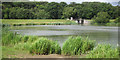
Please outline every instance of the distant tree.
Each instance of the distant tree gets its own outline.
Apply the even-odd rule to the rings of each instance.
[[[76,6],[77,3],[75,2],[70,2],[69,7],[73,7]]]
[[[90,19],[94,16],[93,12],[94,10],[90,7],[83,7],[81,12],[79,13],[82,13],[82,18],[85,19]]]
[[[46,19],[50,17],[49,13],[44,10],[40,10],[37,12],[35,12],[35,17],[36,15],[37,19]]]
[[[10,12],[9,8],[4,8],[6,9],[2,10],[2,14],[4,19],[9,18],[9,10]]]
[[[74,7],[66,7],[65,9],[64,7],[63,14],[62,18],[68,18],[72,17],[75,18],[76,17],[76,13],[77,11],[78,10],[74,9]]]
[[[60,2],[60,4],[62,7],[66,7],[67,5],[67,3],[65,2]]]
[[[112,5],[108,3],[94,2],[84,2],[81,4],[73,2],[72,2],[69,4],[68,4],[64,2],[56,3],[58,2],[49,2],[51,3],[45,2],[3,2],[2,5],[2,18],[8,19],[12,18],[23,19],[37,19],[39,15],[40,19],[42,17],[40,17],[41,15],[37,13],[39,13],[44,14],[42,15],[47,17],[45,18],[48,18],[47,14],[49,15],[49,19],[55,19],[68,18],[70,17],[77,18],[90,19],[97,15],[100,12],[106,12],[110,15],[111,19],[115,19],[119,17],[120,15],[120,6],[112,6]],[[42,11],[43,13],[40,12]],[[38,14],[37,16],[35,15]]]
[[[60,19],[62,15],[62,7],[59,3],[53,2],[49,3],[48,3],[45,10],[50,13],[50,18],[55,19]]]
[[[106,12],[99,12],[96,17],[95,15],[93,19],[94,21],[95,22],[99,24],[105,24],[109,22],[110,17],[108,13]]]

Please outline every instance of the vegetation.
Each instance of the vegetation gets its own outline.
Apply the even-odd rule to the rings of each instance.
[[[29,54],[29,52],[25,50],[17,49],[16,49],[13,47],[6,46],[2,46],[2,58],[22,58],[26,57],[22,55],[24,55],[27,54],[25,55]]]
[[[119,56],[119,52],[117,48],[115,49],[113,49],[110,45],[100,44],[95,48],[93,48],[95,49],[91,51],[87,56],[89,58],[118,58]]]
[[[70,21],[63,19],[52,19],[54,20],[48,19],[32,19],[34,20],[26,19],[3,19],[2,22],[3,23],[3,27],[6,26],[16,26],[29,25],[67,25],[76,24],[76,22],[74,21]]]
[[[58,44],[57,42],[50,40],[46,38],[41,37],[43,38],[39,38],[36,36],[22,36],[15,33],[11,32],[8,30],[5,31],[7,32],[3,32],[3,36],[2,41],[3,39],[2,44],[4,46],[9,46],[7,47],[11,46],[15,48],[16,49],[21,50],[30,51],[30,53],[41,54],[46,54],[44,55],[49,54],[61,54],[61,48]]]
[[[2,40],[2,45],[14,45],[20,42],[21,40],[21,36],[19,34],[19,36],[13,33],[9,32],[7,32],[3,33],[2,37],[3,35]]]
[[[63,19],[72,17],[75,18],[90,19],[91,19],[100,12],[107,12],[111,17],[111,19],[114,19],[120,16],[120,10],[119,6],[113,6],[109,3],[93,2],[84,2],[80,4],[81,3],[70,2],[72,3],[68,4],[64,2],[56,3],[58,2],[49,2],[51,3],[45,2],[3,2],[2,5],[3,8],[2,13],[3,16],[1,17],[4,19]]]
[[[79,36],[75,37],[69,37],[68,40],[65,41],[63,45],[62,50],[61,48],[57,42],[58,41],[53,41],[46,38],[42,37],[41,38],[36,36],[22,36],[15,33],[10,32],[9,29],[4,27],[3,29],[2,40],[2,46],[3,44],[2,49],[3,55],[1,55],[5,58],[9,56],[10,58],[10,56],[15,58],[16,56],[16,55],[20,54],[24,55],[22,54],[30,54],[28,53],[41,55],[54,54],[70,55],[76,55],[87,54],[87,56],[85,57],[92,58],[118,58],[119,56],[119,52],[117,48],[115,48],[115,49],[110,46],[111,45],[107,45],[101,44],[103,45],[98,45],[98,46],[94,48],[95,44],[96,43],[92,40],[87,39],[89,38],[84,38],[83,40],[83,38]]]
[[[46,38],[39,38],[38,40],[33,43],[31,47],[30,52],[31,53],[42,55],[46,55],[55,53],[56,54],[60,54],[61,53],[61,49],[57,42],[51,41],[53,40],[49,40]]]
[[[88,51],[93,49],[95,44],[94,41],[88,40],[88,38],[84,39],[79,36],[75,37],[69,37],[69,39],[65,41],[64,45],[63,43],[62,53],[65,55],[81,55],[82,53],[86,53]]]
[[[120,23],[120,17],[116,18],[114,22],[116,23]]]
[[[100,24],[105,24],[109,22],[110,17],[108,13],[106,12],[99,12],[96,17],[95,15],[93,19],[95,23]]]

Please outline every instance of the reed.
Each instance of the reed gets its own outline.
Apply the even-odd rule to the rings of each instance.
[[[94,50],[90,52],[87,56],[89,58],[118,58],[119,56],[119,52],[117,48],[112,48],[111,45],[107,44],[109,45],[104,44],[100,44],[95,48],[94,49]]]
[[[93,49],[95,44],[93,40],[89,40],[88,38],[84,39],[80,36],[74,37],[70,36],[72,37],[67,38],[69,39],[65,41],[63,45],[62,52],[63,55],[81,55],[83,52],[83,54],[86,53],[88,53],[86,52]]]
[[[52,53],[60,54],[61,53],[61,49],[57,42],[55,42],[46,38],[42,37],[40,38],[33,43],[30,50],[30,53],[34,54],[43,55],[54,54]]]

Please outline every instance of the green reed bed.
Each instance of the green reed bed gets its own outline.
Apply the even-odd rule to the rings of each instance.
[[[20,42],[22,37],[21,36],[16,34],[17,33],[8,32],[6,32],[2,34],[2,45],[14,45]]]
[[[119,52],[117,48],[113,48],[108,44],[109,45],[104,44],[100,44],[95,48],[93,48],[95,49],[91,51],[87,56],[89,58],[118,58],[119,56]]]
[[[42,38],[44,37],[40,38],[33,43],[30,50],[30,53],[41,55],[54,54],[52,53],[59,54],[61,53],[61,49],[58,43],[53,41],[46,38]]]
[[[69,37],[68,40],[65,41],[63,45],[62,52],[62,54],[67,55],[80,55],[86,53],[88,51],[93,49],[95,45],[94,41],[88,40],[88,38],[84,39],[82,37],[78,36],[76,37]]]

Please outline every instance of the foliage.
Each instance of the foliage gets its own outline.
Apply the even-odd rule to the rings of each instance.
[[[44,10],[40,10],[35,12],[35,17],[36,15],[37,19],[46,19],[50,17],[49,13]]]
[[[111,22],[110,22],[105,25],[107,26],[118,26],[119,23]]]
[[[101,24],[105,24],[109,22],[109,18],[110,18],[109,14],[106,12],[99,12],[96,17],[95,15],[93,19],[95,23]]]
[[[33,43],[30,49],[30,53],[36,54],[40,54],[38,55],[42,54],[43,55],[44,54],[45,55],[53,53],[60,54],[61,53],[61,49],[57,42],[51,41],[53,40],[49,40],[46,38],[42,38],[44,37],[40,38]]]
[[[59,2],[61,3],[53,2],[49,2],[51,3],[45,2],[3,2],[2,5],[3,9],[2,7],[2,16],[3,14],[2,18],[7,19],[55,19],[68,18],[72,17],[77,18],[90,19],[94,17],[94,16],[98,14],[98,12],[106,12],[110,15],[112,19],[114,19],[120,16],[120,6],[112,6],[112,5],[108,3],[94,2],[84,2],[80,4],[78,3],[72,2],[69,4],[68,4],[65,2]]]
[[[16,33],[13,33],[9,31],[7,33],[3,33],[2,36],[2,45],[14,45],[20,42],[21,40],[21,36],[20,35],[16,35]]]
[[[62,53],[65,55],[79,55],[83,53],[87,53],[86,52],[93,49],[94,45],[94,41],[88,40],[88,38],[84,39],[79,36],[75,37],[69,37],[69,39],[64,42],[62,49]]]
[[[67,18],[74,17],[76,12],[76,8],[75,10],[74,7],[65,7],[63,11],[63,15],[62,18]]]
[[[19,43],[14,46],[15,49],[22,50],[29,50],[31,46],[31,43],[25,42],[27,43]]]
[[[115,49],[114,49],[109,45],[100,44],[95,48],[94,49],[94,50],[90,52],[87,56],[89,58],[118,58],[119,56],[119,52],[117,48]]]
[[[120,23],[120,17],[116,18],[114,22],[116,23]]]

